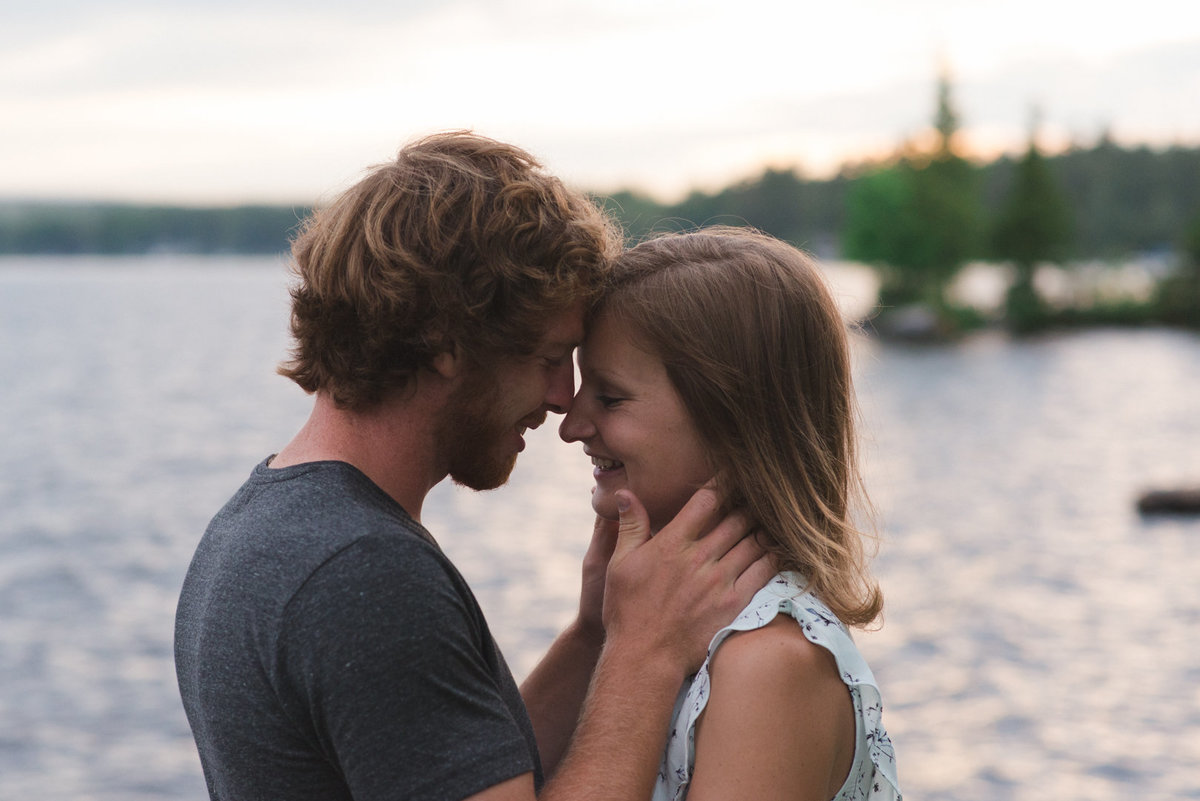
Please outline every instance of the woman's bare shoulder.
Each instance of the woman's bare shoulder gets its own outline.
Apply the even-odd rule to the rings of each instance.
[[[725,680],[760,682],[781,682],[809,684],[814,680],[823,679],[841,684],[836,662],[828,650],[810,641],[795,620],[785,614],[781,614],[763,627],[730,635],[716,651],[711,661],[710,672],[715,686],[721,673]]]
[[[711,684],[709,700],[697,723],[695,771],[688,798],[698,801],[813,799],[823,801],[834,796],[850,771],[855,748],[855,720],[850,694],[839,676],[837,664],[830,651],[808,640],[795,620],[784,614],[762,628],[732,634],[719,646],[709,665]]]

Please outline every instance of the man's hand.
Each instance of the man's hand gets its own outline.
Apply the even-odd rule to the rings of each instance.
[[[560,801],[587,798],[599,801],[622,801],[650,797],[673,707],[682,680],[701,665],[711,638],[720,627],[729,623],[776,571],[748,531],[748,522],[740,515],[721,517],[717,495],[710,489],[698,491],[672,522],[651,539],[648,514],[637,499],[625,489],[617,493],[620,520],[608,568],[602,603],[605,638],[570,749],[546,786],[540,801]],[[600,562],[612,535],[611,524],[598,523],[589,553]],[[583,607],[593,607],[598,595],[585,589]]]
[[[579,616],[555,641],[544,658],[523,682],[521,692],[535,730],[544,770],[548,776],[553,774],[575,730],[596,663],[605,641],[603,617],[606,571],[617,540],[618,523],[597,517],[591,541],[583,560]]]
[[[617,542],[618,534],[618,523],[596,516],[592,537],[582,562],[582,581],[578,622],[581,633],[599,642],[604,640],[603,611],[607,570]]]
[[[731,622],[755,594],[777,572],[751,533],[748,521],[737,511],[722,518],[718,496],[711,488],[698,490],[674,519],[652,539],[647,512],[633,494],[624,489],[617,493],[620,521],[615,548],[610,559],[603,608],[603,619],[610,643],[617,639],[656,657],[666,657],[681,670],[680,678],[699,669],[715,631]]]

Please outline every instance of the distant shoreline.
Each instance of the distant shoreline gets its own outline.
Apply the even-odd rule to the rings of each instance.
[[[0,254],[129,255],[158,253],[266,255],[288,251],[292,237],[315,206],[302,204],[247,204],[228,206],[198,206],[125,202],[0,198]],[[1135,255],[1176,253],[1187,230],[1200,223],[1200,146],[1153,149],[1145,146],[1125,148],[1104,139],[1092,147],[1076,147],[1044,158],[1074,215],[1073,238],[1063,261],[1121,260]],[[847,165],[834,177],[811,179],[796,169],[767,168],[758,175],[712,192],[695,191],[676,203],[664,203],[640,192],[624,191],[596,195],[634,241],[656,232],[720,223],[751,225],[827,259],[840,257],[848,196],[856,182],[882,164]],[[988,163],[972,163],[979,190],[980,213],[994,217],[1012,184],[1016,158],[1005,155]]]

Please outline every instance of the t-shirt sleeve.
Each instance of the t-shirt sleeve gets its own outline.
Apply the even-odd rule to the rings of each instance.
[[[461,578],[429,544],[394,537],[390,540],[365,538],[344,549],[318,569],[292,599],[284,615],[277,667],[283,697],[297,724],[341,772],[355,800],[398,799],[456,801],[535,768],[533,755],[497,685],[494,646],[478,608]]]

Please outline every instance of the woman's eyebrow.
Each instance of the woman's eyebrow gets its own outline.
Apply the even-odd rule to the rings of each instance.
[[[614,373],[607,369],[602,368],[598,369],[586,369],[581,366],[581,375],[587,373],[588,378],[595,383],[606,389],[621,392],[627,392],[627,383],[622,380],[622,375]]]

